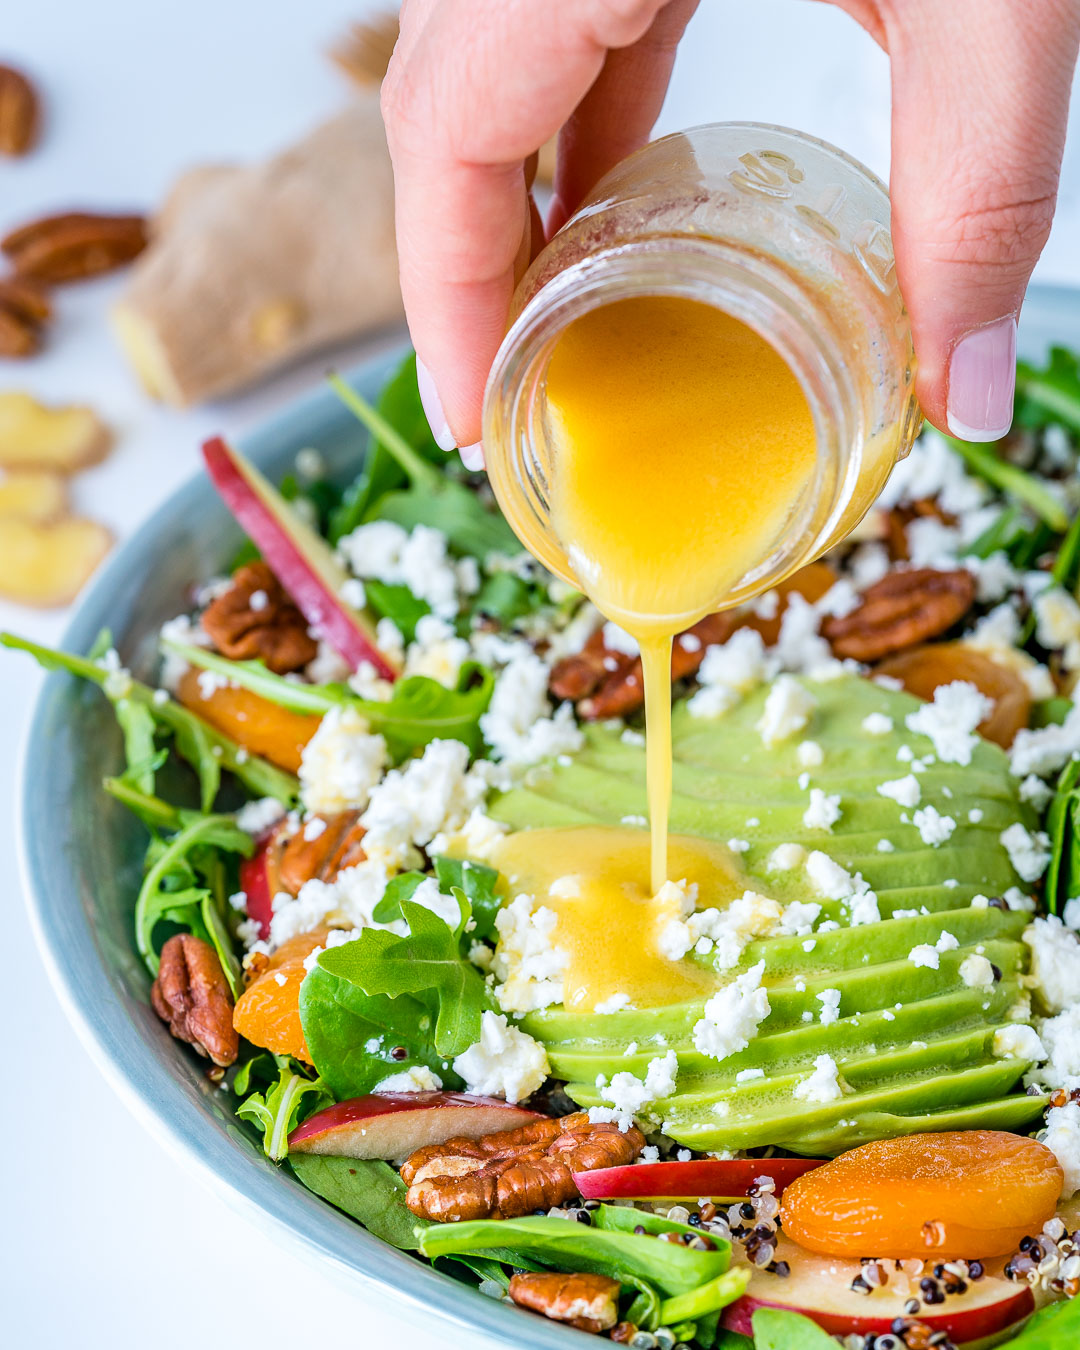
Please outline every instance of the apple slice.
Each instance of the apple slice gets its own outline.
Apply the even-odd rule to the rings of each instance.
[[[365,616],[347,603],[340,594],[348,576],[325,541],[301,519],[262,474],[246,459],[217,436],[203,443],[203,456],[210,478],[235,518],[259,548],[269,566],[316,633],[327,641],[355,671],[364,661],[371,664],[382,679],[395,680],[401,672],[397,664],[377,648],[373,628]]]
[[[458,1137],[477,1138],[496,1132],[518,1128],[538,1118],[537,1113],[495,1098],[440,1091],[426,1091],[411,1093],[374,1093],[342,1102],[313,1115],[292,1132],[289,1139],[290,1151],[365,1159],[403,1160],[418,1148]]]
[[[637,1164],[598,1169],[574,1174],[574,1180],[585,1199],[694,1200],[706,1197],[713,1199],[735,1199],[747,1195],[750,1186],[757,1177],[769,1176],[776,1182],[776,1195],[781,1194],[785,1186],[825,1160],[790,1158],[765,1159],[708,1159]]]
[[[894,1319],[912,1316],[904,1310],[908,1299],[919,1296],[918,1280],[896,1271],[888,1260],[880,1263],[890,1278],[887,1284],[867,1294],[854,1291],[850,1284],[863,1273],[860,1261],[827,1257],[808,1252],[784,1237],[777,1244],[775,1260],[787,1262],[791,1272],[786,1278],[754,1267],[746,1293],[722,1311],[721,1322],[730,1331],[752,1336],[752,1315],[759,1307],[780,1308],[803,1314],[833,1336],[889,1334]],[[947,1295],[943,1304],[922,1306],[917,1316],[931,1334],[944,1331],[951,1342],[965,1346],[994,1337],[1031,1315],[1035,1306],[1031,1288],[1003,1278],[1004,1259],[985,1263],[985,1276],[969,1283],[965,1294]]]
[[[239,871],[239,886],[247,897],[246,908],[247,918],[258,921],[260,938],[264,941],[269,939],[272,914],[272,896],[269,875],[269,854],[272,838],[266,837],[251,858],[241,860]]]

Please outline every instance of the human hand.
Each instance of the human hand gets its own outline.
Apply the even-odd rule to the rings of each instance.
[[[402,290],[419,361],[420,390],[437,440],[447,448],[461,444],[466,461],[478,465],[483,384],[504,332],[513,287],[545,239],[529,190],[536,149],[562,127],[549,233],[560,226],[602,174],[647,139],[664,97],[677,44],[698,0],[406,0],[401,34],[382,97],[395,173]],[[1077,0],[828,0],[849,12],[890,53],[893,91],[893,235],[900,285],[908,305],[919,363],[918,394],[930,422],[971,439],[997,439],[1012,420],[1016,315],[1052,219],[1080,26]]]

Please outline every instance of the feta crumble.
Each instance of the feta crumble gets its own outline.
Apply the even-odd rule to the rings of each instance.
[[[549,907],[537,904],[532,895],[520,894],[497,912],[495,923],[499,936],[492,968],[497,982],[493,994],[503,1011],[522,1014],[563,1002],[565,972],[569,963],[569,953],[554,944],[554,933],[558,920],[557,914]]]
[[[371,733],[368,722],[351,707],[338,706],[331,709],[322,719],[315,733],[303,749],[299,773],[302,803],[309,812],[330,814],[349,809],[362,809],[367,805],[372,789],[381,777],[387,763],[387,750],[384,737]]]
[[[956,829],[956,820],[949,816],[941,814],[934,806],[929,805],[915,811],[912,817],[912,822],[917,828],[923,843],[935,848],[939,847],[948,840]]]
[[[840,1099],[843,1095],[843,1089],[835,1060],[828,1053],[816,1057],[814,1072],[795,1086],[793,1095],[798,1099],[811,1103],[826,1103]]]
[[[759,1024],[769,1015],[770,1007],[767,991],[760,985],[765,966],[763,959],[711,997],[704,1007],[704,1015],[695,1025],[693,1031],[694,1046],[700,1053],[717,1060],[722,1060],[746,1047],[756,1034]]]
[[[1023,1023],[1016,1023],[996,1030],[993,1037],[992,1052],[995,1057],[1024,1059],[1038,1062],[1046,1059],[1046,1052],[1038,1034],[1032,1027]]]
[[[999,839],[1007,851],[1010,863],[1023,881],[1032,882],[1038,879],[1046,869],[1051,859],[1049,835],[1041,831],[1030,833],[1020,822],[1016,822],[1000,834]]]
[[[809,829],[820,829],[831,832],[833,826],[841,817],[840,794],[826,794],[821,788],[811,788],[810,793],[810,803],[802,817],[804,826]]]
[[[861,723],[861,727],[867,734],[875,736],[883,736],[888,734],[893,730],[894,722],[892,717],[880,712],[875,712],[866,716]]]
[[[1051,1013],[1060,1013],[1077,1000],[1080,993],[1080,939],[1055,916],[1036,919],[1023,933],[1023,940],[1031,949],[1031,982],[1038,991],[1045,1006]]]
[[[979,739],[975,732],[976,727],[993,712],[993,703],[970,682],[956,681],[936,687],[933,700],[906,716],[905,725],[911,731],[927,736],[933,744],[935,755],[944,762],[968,765]]]
[[[443,1081],[426,1066],[414,1066],[389,1076],[375,1085],[373,1091],[379,1093],[409,1093],[441,1090]]]
[[[784,674],[777,677],[767,695],[762,716],[757,725],[763,744],[769,748],[790,738],[806,726],[818,702],[793,676]]]
[[[878,794],[894,801],[902,807],[910,809],[918,806],[921,799],[921,786],[914,774],[908,774],[902,778],[886,781],[878,785],[876,789]]]
[[[959,974],[964,985],[970,988],[991,988],[995,981],[991,962],[984,956],[976,954],[971,954],[963,960],[959,968]]]
[[[508,1022],[506,1016],[486,1010],[482,1015],[480,1040],[454,1058],[453,1069],[465,1082],[468,1093],[501,1097],[512,1103],[524,1099],[540,1088],[549,1075],[549,1065],[543,1045]]]
[[[1051,1108],[1046,1115],[1046,1128],[1036,1137],[1053,1152],[1064,1173],[1062,1199],[1070,1199],[1080,1188],[1080,1104],[1071,1101],[1062,1106]]]

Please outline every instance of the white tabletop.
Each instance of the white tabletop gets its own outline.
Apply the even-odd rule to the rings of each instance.
[[[27,661],[0,657],[0,884],[6,941],[0,989],[0,1030],[5,1044],[0,1143],[3,1168],[0,1276],[5,1337],[11,1345],[215,1350],[257,1339],[261,1350],[393,1338],[401,1349],[446,1343],[444,1336],[401,1324],[392,1306],[363,1297],[281,1247],[202,1188],[138,1126],[104,1083],[63,1018],[30,938],[13,857],[15,757],[39,677]],[[48,99],[48,123],[41,148],[25,161],[0,161],[0,229],[63,206],[151,208],[180,169],[194,162],[260,156],[286,143],[342,103],[347,90],[321,53],[347,23],[375,6],[356,0],[186,0],[181,6],[133,0],[37,0],[5,7],[0,58],[26,66]],[[768,0],[737,6],[705,0],[681,53],[661,129],[729,118],[795,125],[841,145],[884,175],[888,167],[888,75],[886,59],[844,14],[799,0]],[[199,440],[210,431],[236,432],[256,423],[316,380],[324,362],[315,361],[242,398],[186,414],[157,409],[139,393],[104,324],[105,310],[121,284],[110,279],[63,291],[47,354],[28,363],[0,363],[0,388],[24,388],[47,399],[90,402],[117,431],[117,448],[106,463],[79,477],[74,488],[78,506],[125,536],[195,468]],[[1059,216],[1038,276],[1080,284],[1080,118],[1075,111]],[[0,603],[0,625],[48,642],[58,638],[68,615],[36,613]],[[359,345],[340,364],[363,355]]]

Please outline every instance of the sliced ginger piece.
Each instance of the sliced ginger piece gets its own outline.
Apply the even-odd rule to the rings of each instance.
[[[933,700],[935,688],[956,681],[965,681],[975,685],[994,705],[993,710],[977,729],[982,736],[1007,749],[1012,743],[1018,731],[1028,725],[1031,706],[1031,694],[1021,675],[1014,669],[993,660],[983,653],[960,642],[929,644],[896,654],[877,665],[876,672],[899,680],[907,691],[927,700]]]
[[[14,518],[41,524],[54,521],[66,513],[68,504],[67,489],[64,479],[55,473],[28,471],[10,473],[0,478],[0,520]]]
[[[112,539],[110,532],[96,521],[78,517],[67,517],[50,524],[15,518],[0,519],[0,597],[35,607],[55,607],[70,603],[108,552]]]
[[[0,468],[50,470],[61,473],[71,473],[98,462],[104,458],[110,447],[111,433],[91,408],[77,405],[55,407],[45,406],[26,392],[0,392]]]

